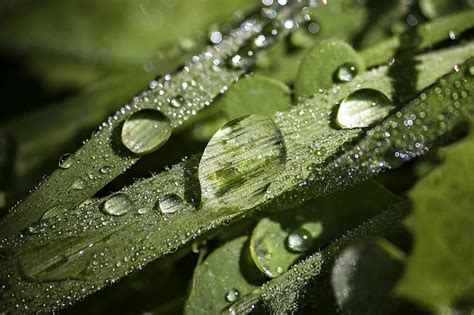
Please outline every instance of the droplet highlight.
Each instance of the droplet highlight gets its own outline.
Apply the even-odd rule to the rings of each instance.
[[[226,293],[225,298],[227,302],[232,303],[236,301],[240,298],[240,292],[236,289],[231,289]]]
[[[115,216],[120,216],[125,214],[129,212],[134,209],[134,205],[131,199],[125,194],[121,193],[118,193],[113,195],[104,202],[102,206],[102,211],[107,214]]]
[[[358,71],[357,66],[351,63],[345,63],[338,68],[335,73],[335,77],[337,82],[351,82],[358,73]]]
[[[156,210],[160,213],[165,215],[179,212],[186,207],[186,205],[182,198],[175,194],[166,194],[159,199],[155,207],[155,211]]]
[[[137,112],[131,115],[125,122],[122,128],[121,135],[122,143],[132,152],[138,155],[142,155],[150,153],[161,147],[171,137],[172,129],[169,119],[159,111],[156,110],[146,109]]]
[[[352,93],[341,102],[338,109],[336,119],[337,124],[342,128],[359,128],[368,127],[384,119],[395,108],[391,101],[381,92],[373,89],[362,89]]]
[[[303,228],[299,228],[288,235],[286,243],[287,247],[290,251],[297,252],[304,252],[308,250],[311,246],[313,241],[313,237],[312,237],[310,232],[307,230]]]

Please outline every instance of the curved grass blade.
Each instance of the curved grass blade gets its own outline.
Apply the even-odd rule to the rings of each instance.
[[[30,310],[43,311],[62,308],[94,292],[152,261],[179,248],[191,240],[217,230],[230,222],[266,209],[281,210],[304,203],[308,199],[327,194],[364,180],[390,167],[394,167],[424,153],[436,144],[440,143],[461,123],[474,112],[473,103],[474,77],[472,73],[474,59],[470,59],[455,72],[448,74],[398,112],[391,115],[381,124],[365,132],[361,129],[340,130],[330,127],[332,103],[309,101],[287,112],[276,114],[276,123],[284,139],[287,157],[284,165],[276,164],[279,172],[251,209],[240,198],[229,194],[201,202],[198,173],[199,157],[194,157],[178,165],[169,171],[136,183],[111,196],[83,205],[71,211],[60,211],[55,217],[44,220],[22,233],[2,241],[2,264],[0,268],[0,277],[10,284],[0,304],[0,310]],[[252,195],[254,186],[250,184],[247,193],[244,186],[239,187],[243,195]],[[361,76],[359,80],[366,80],[373,70]],[[166,208],[177,209],[171,213],[163,210],[163,200]],[[357,89],[357,79],[352,83]]]
[[[181,72],[171,75],[166,75],[161,79],[150,83],[151,89],[134,98],[132,102],[119,110],[104,123],[88,142],[87,142],[69,158],[68,166],[57,170],[22,202],[12,209],[1,223],[0,239],[19,231],[40,219],[42,215],[50,209],[57,208],[70,209],[80,204],[138,161],[140,156],[126,149],[120,135],[123,122],[140,110],[156,110],[166,116],[171,127],[175,128],[210,104],[217,95],[224,92],[226,88],[240,77],[245,71],[245,67],[230,67],[226,66],[230,58],[251,41],[257,34],[266,34],[269,38],[267,42],[268,46],[287,34],[292,28],[280,27],[278,34],[270,40],[272,30],[264,27],[272,21],[266,14],[251,17],[226,37],[219,45],[211,47],[199,56],[194,56]],[[303,15],[302,8],[307,3],[296,1],[284,6],[276,4],[273,8],[277,14],[277,21],[291,20],[297,22]]]

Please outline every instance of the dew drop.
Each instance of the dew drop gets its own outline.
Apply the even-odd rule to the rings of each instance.
[[[122,143],[132,152],[139,155],[147,154],[156,150],[164,144],[171,137],[172,128],[167,117],[157,110],[146,109],[137,112],[130,116],[125,122],[122,128],[121,135]]]
[[[106,200],[102,205],[102,210],[104,213],[116,216],[120,216],[125,214],[134,209],[134,205],[132,201],[126,194],[122,193],[116,193]]]
[[[225,298],[227,302],[232,303],[238,300],[240,296],[240,292],[236,289],[231,289],[226,293]]]
[[[85,185],[84,180],[81,178],[77,178],[75,179],[74,179],[70,187],[70,190],[80,190],[84,189]]]
[[[71,167],[72,163],[71,158],[70,160],[71,154],[69,153],[65,153],[67,154],[62,155],[59,160],[58,165],[59,167],[63,169],[67,169]]]
[[[99,172],[102,174],[106,174],[110,171],[110,167],[108,166],[104,166],[100,168]]]
[[[304,252],[308,250],[311,246],[313,241],[313,239],[310,232],[307,230],[303,228],[299,228],[294,231],[288,235],[286,242],[287,247],[290,251],[297,252]]]
[[[281,170],[280,166],[286,162],[286,150],[281,132],[273,120],[261,115],[251,115],[238,118],[228,123],[215,133],[205,149],[199,165],[199,179],[202,191],[202,198],[207,201],[217,202],[221,204],[226,204],[243,208],[249,207],[262,198],[277,172]]]
[[[175,194],[166,194],[159,199],[155,206],[155,210],[156,210],[162,214],[170,214],[175,213],[180,211],[186,207],[186,205],[182,198]]]
[[[390,100],[381,92],[373,89],[362,89],[354,92],[347,96],[340,104],[337,113],[336,120],[338,125],[342,128],[358,128],[367,127],[385,118],[394,107]]]
[[[345,63],[338,68],[335,73],[335,77],[336,81],[343,82],[347,82],[352,81],[355,76],[357,75],[358,71],[357,66],[351,63]]]

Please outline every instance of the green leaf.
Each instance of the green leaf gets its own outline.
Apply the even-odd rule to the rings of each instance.
[[[226,309],[226,313],[233,314],[248,314],[255,310],[273,314],[287,314],[296,312],[310,302],[317,310],[320,305],[314,304],[317,296],[323,294],[327,288],[324,277],[330,275],[332,265],[337,254],[344,248],[355,243],[380,237],[395,235],[399,232],[401,219],[405,216],[409,204],[402,202],[393,206],[379,215],[351,230],[322,250],[310,256],[280,276],[269,281],[254,290]]]
[[[414,235],[415,241],[413,252],[408,258],[406,271],[397,289],[399,294],[436,312],[443,312],[454,307],[464,299],[474,301],[474,288],[472,280],[474,276],[474,261],[472,229],[474,218],[472,214],[474,175],[472,166],[474,153],[474,133],[471,122],[471,131],[466,138],[446,148],[444,152],[444,162],[421,179],[409,193],[410,198],[413,202],[413,212],[407,220],[407,225]]]
[[[365,70],[365,66],[363,60],[351,46],[344,42],[331,40],[326,40],[318,43],[306,54],[299,67],[298,74],[295,83],[295,94],[298,96],[310,96],[314,94],[320,89],[325,89],[329,88],[338,82],[338,70],[342,67],[355,67],[355,72],[361,73]]]
[[[276,174],[265,191],[254,200],[255,187],[269,176],[266,171],[259,174],[253,167],[248,169],[256,174],[254,180],[247,179],[245,185],[237,185],[242,194],[236,195],[229,191],[224,204],[218,197],[200,203],[199,178],[197,174],[198,155],[179,164],[172,169],[138,182],[119,191],[129,197],[134,209],[121,216],[112,216],[101,211],[107,198],[103,198],[70,210],[63,211],[2,242],[9,254],[0,266],[1,277],[9,279],[10,288],[6,293],[8,297],[0,302],[2,309],[22,309],[49,310],[61,307],[62,303],[70,303],[96,291],[150,262],[179,248],[205,233],[221,229],[224,224],[256,214],[266,209],[281,210],[300,205],[311,198],[331,193],[362,181],[391,167],[396,167],[444,141],[474,111],[472,100],[473,77],[471,73],[472,61],[467,61],[445,76],[397,112],[388,117],[379,125],[366,131],[359,129],[340,130],[331,127],[331,113],[334,103],[311,99],[288,111],[275,114],[275,123],[285,141],[286,163],[274,163],[271,171]],[[179,211],[166,216],[153,210],[162,197],[169,194],[178,195],[188,206]],[[241,165],[256,157],[244,151],[242,157],[235,156],[234,161]],[[40,275],[43,280],[50,275],[63,281],[35,281],[24,274]],[[379,72],[377,68],[373,72],[375,81],[380,79]],[[451,116],[442,114],[452,108]],[[22,298],[32,302],[26,306]],[[252,208],[248,203],[248,198],[252,198]],[[47,296],[42,294],[46,288],[49,292]],[[358,84],[355,80],[347,85]]]
[[[243,236],[229,242],[220,247],[214,251],[200,264],[196,267],[192,281],[192,286],[185,305],[184,314],[216,314],[229,305],[241,296],[246,294],[255,288],[257,282],[253,279],[251,268],[255,268],[248,255],[248,237]]]
[[[228,92],[223,96],[221,105],[226,116],[230,120],[238,117],[253,114],[272,116],[275,112],[287,109],[290,105],[291,101],[290,94],[290,90],[284,83],[264,76],[256,75],[257,76],[246,77],[239,80],[236,84],[232,85]]]
[[[295,252],[288,249],[287,240],[290,233],[300,228],[304,229],[310,232],[312,239],[312,248],[317,248],[331,241],[345,231],[356,226],[369,218],[378,214],[392,204],[402,200],[374,181],[369,181],[339,193],[312,201],[305,205],[261,220],[253,230],[250,242],[250,251],[257,267],[266,275],[273,278],[284,272],[299,258],[303,256],[305,252]]]
[[[138,161],[140,157],[126,148],[120,136],[123,123],[135,113],[142,110],[155,110],[168,117],[170,125],[174,129],[211,103],[226,87],[234,82],[245,72],[245,68],[225,66],[229,58],[243,48],[259,34],[260,28],[254,27],[243,27],[248,24],[243,23],[241,27],[237,28],[218,45],[210,47],[205,51],[188,62],[181,72],[152,81],[149,88],[119,110],[105,122],[97,133],[70,157],[70,167],[56,170],[44,183],[31,193],[2,220],[0,232],[0,239],[21,230],[39,219],[50,208],[62,203],[65,208],[78,206]],[[301,3],[297,2],[280,8],[279,17],[284,19],[301,15]],[[266,17],[259,16],[255,22],[254,17],[249,17],[248,23],[266,24]],[[290,30],[286,30],[278,33],[274,40],[276,41],[284,37]],[[81,189],[75,189],[77,180],[82,182]],[[109,168],[106,173],[99,171],[104,167]]]
[[[404,264],[403,265],[404,254],[388,241],[382,239],[380,240],[356,244],[345,249],[338,255],[332,268],[331,281],[337,303],[343,314],[393,314],[397,307],[397,301],[392,297],[391,292],[403,270]]]

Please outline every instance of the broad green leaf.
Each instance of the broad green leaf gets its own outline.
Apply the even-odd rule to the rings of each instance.
[[[250,242],[250,251],[257,267],[268,276],[273,278],[288,270],[291,265],[306,252],[295,252],[290,250],[287,243],[289,234],[301,227],[311,233],[312,241],[311,248],[317,248],[331,241],[345,231],[378,214],[392,204],[402,200],[380,185],[375,182],[369,181],[342,192],[326,197],[312,201],[301,207],[283,212],[261,220],[253,230]]]
[[[223,107],[223,111],[228,119],[233,119],[238,117],[252,114],[256,114],[270,116],[279,111],[289,108],[291,101],[290,94],[290,90],[284,83],[267,77],[256,75],[257,76],[246,77],[239,80],[236,84],[232,85],[227,93],[223,97],[219,105]]]
[[[243,236],[229,242],[218,248],[214,251],[200,264],[196,267],[192,281],[192,285],[185,306],[184,314],[216,314],[236,300],[254,289],[258,283],[253,279],[252,268],[256,268],[248,256],[248,237]]]
[[[414,247],[413,252],[408,258],[406,271],[397,289],[398,293],[404,297],[418,303],[435,312],[446,312],[454,309],[465,299],[473,301],[474,256],[472,249],[472,227],[474,223],[474,218],[472,214],[474,175],[472,166],[474,150],[474,134],[471,122],[471,131],[466,138],[448,147],[443,151],[444,159],[441,165],[436,168],[419,180],[409,194],[413,204],[413,210],[406,223],[414,235]]]
[[[398,303],[391,294],[392,289],[396,283],[403,270],[404,264],[403,265],[404,254],[397,248],[388,241],[382,239],[380,240],[355,244],[343,250],[336,259],[331,274],[331,281],[336,301],[343,314],[390,314],[395,312]]]
[[[365,66],[363,60],[351,46],[344,42],[331,40],[326,40],[318,43],[307,53],[301,62],[295,82],[295,94],[300,97],[303,96],[311,96],[321,89],[326,89],[338,82],[351,81],[353,76],[355,77],[357,73],[361,73],[365,70]]]
[[[322,250],[310,256],[280,276],[265,283],[248,294],[227,308],[226,313],[233,314],[248,314],[255,310],[273,314],[284,314],[295,313],[308,303],[317,310],[319,305],[313,305],[318,295],[324,294],[323,290],[327,289],[325,277],[330,275],[334,259],[341,250],[352,244],[371,239],[397,234],[400,229],[400,221],[405,215],[409,204],[402,202],[393,206],[370,220],[351,230]]]

